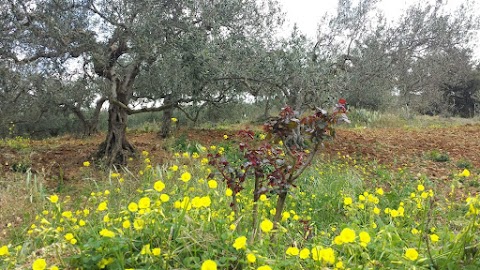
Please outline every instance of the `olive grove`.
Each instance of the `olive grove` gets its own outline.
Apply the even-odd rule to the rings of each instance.
[[[89,135],[97,132],[102,114],[109,114],[105,140],[94,155],[109,165],[124,164],[135,151],[126,134],[129,115],[148,112],[162,112],[160,137],[168,136],[174,111],[185,113],[185,118],[196,121],[201,113],[211,112],[216,104],[242,103],[246,96],[263,108],[263,118],[267,118],[272,110],[288,105],[300,112],[316,107],[329,108],[340,96],[356,107],[377,110],[410,108],[417,113],[474,116],[480,100],[478,63],[473,56],[473,40],[480,24],[472,6],[467,1],[453,11],[442,1],[413,4],[396,19],[387,18],[378,7],[380,0],[340,0],[335,14],[325,14],[319,9],[318,37],[311,41],[295,26],[286,37],[279,37],[284,18],[279,2],[272,0],[199,0],[177,1],[171,0],[149,1],[119,0],[9,0],[0,2],[0,136],[7,136],[9,125],[22,126],[21,133],[55,135],[60,131],[47,125],[43,128],[42,122],[72,127],[69,131]]]

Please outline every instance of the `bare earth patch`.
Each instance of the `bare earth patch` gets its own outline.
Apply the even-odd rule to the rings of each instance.
[[[393,128],[359,129],[338,129],[336,139],[330,142],[326,142],[324,151],[331,155],[341,154],[365,161],[376,161],[381,164],[392,166],[393,168],[406,167],[410,169],[415,173],[421,173],[436,179],[446,178],[455,169],[458,161],[467,161],[475,168],[480,168],[480,125],[468,125],[455,127],[415,129]],[[70,136],[32,142],[29,151],[0,148],[0,176],[7,174],[12,171],[12,166],[17,163],[29,163],[34,173],[43,174],[46,179],[62,177],[66,181],[74,180],[79,178],[78,174],[85,160],[86,162],[104,138],[103,133],[89,138],[81,139]],[[169,156],[166,150],[165,140],[158,138],[155,133],[140,133],[136,134],[129,134],[128,138],[139,151],[149,151],[153,164],[162,164]],[[186,137],[188,141],[195,141],[207,146],[223,141],[223,135],[228,134],[230,139],[236,140],[236,131],[231,131],[196,129],[176,131],[177,138],[182,135]],[[439,162],[433,160],[428,157],[433,151],[445,154],[449,157],[449,161]],[[133,161],[130,166],[135,167],[137,162]]]
[[[364,160],[373,160],[377,161],[381,164],[390,165],[395,168],[406,167],[415,173],[421,173],[435,179],[444,179],[452,173],[452,170],[458,170],[457,163],[461,161],[469,162],[475,168],[480,168],[480,125],[467,125],[457,127],[416,129],[394,128],[370,129],[344,129],[338,130],[336,140],[326,144],[326,151],[330,153],[339,152],[344,155],[348,154],[353,157],[358,157]],[[433,153],[447,154],[449,160],[445,162],[435,161],[428,157]]]

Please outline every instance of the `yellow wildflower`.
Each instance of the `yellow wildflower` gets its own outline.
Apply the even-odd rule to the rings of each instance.
[[[366,246],[371,240],[371,238],[369,234],[368,233],[368,232],[363,231],[359,233],[359,238],[361,243],[360,244],[365,247],[366,247]]]
[[[236,238],[234,243],[233,246],[236,250],[245,249],[246,247],[247,238],[245,236],[241,236],[237,238]]]
[[[150,247],[150,244],[147,244],[143,246],[140,252],[141,255],[147,255],[152,254]]]
[[[334,244],[338,245],[342,245],[343,243],[342,238],[340,236],[336,236],[334,239]]]
[[[320,252],[320,256],[322,260],[323,261],[331,265],[335,262],[335,254],[333,249],[331,248],[327,248],[325,249],[321,249]]]
[[[69,218],[71,218],[73,214],[71,211],[65,211],[63,212],[62,213],[62,217]]]
[[[310,250],[308,248],[304,248],[300,251],[299,256],[302,259],[306,259],[310,257]]]
[[[298,248],[296,247],[288,247],[286,251],[286,255],[295,256],[299,255],[299,251],[300,252]]]
[[[282,215],[282,222],[283,222],[289,219],[291,215],[290,214],[289,212],[283,212]]]
[[[440,241],[439,240],[439,236],[436,234],[430,234],[430,240],[435,243],[436,242]]]
[[[103,257],[101,261],[97,263],[98,268],[103,269],[108,265],[114,262],[114,259],[112,258],[107,258],[109,259],[104,258]]]
[[[274,226],[273,222],[268,219],[263,220],[260,224],[260,227],[263,232],[268,233],[273,229],[273,224]]]
[[[256,256],[252,253],[248,253],[246,256],[247,261],[250,263],[255,263],[256,261]]]
[[[8,248],[9,247],[5,245],[1,247],[0,248],[0,256],[5,256],[10,254]]]
[[[152,255],[157,256],[159,256],[161,253],[161,249],[159,248],[156,248],[152,249]]]
[[[209,207],[211,204],[211,200],[209,196],[203,196],[205,197],[201,197],[200,200],[200,205],[204,207]]]
[[[354,230],[348,228],[344,228],[341,232],[340,235],[341,241],[344,243],[353,243],[355,240],[356,235]]]
[[[110,238],[115,237],[115,233],[114,232],[107,229],[102,229],[99,233],[101,236]]]
[[[105,215],[103,218],[103,222],[106,223],[110,222],[110,219],[109,214]]]
[[[32,267],[32,269],[35,270],[45,270],[47,265],[45,259],[37,259],[33,262]]]
[[[209,188],[211,189],[215,189],[219,186],[218,185],[217,181],[213,180],[209,180],[208,183]]]
[[[350,197],[345,197],[343,202],[345,206],[348,206],[352,204],[353,202],[352,198]]]
[[[151,203],[151,202],[150,198],[146,197],[144,197],[140,199],[138,203],[138,208],[141,209],[145,209],[150,207]]]
[[[69,241],[74,238],[74,235],[72,233],[69,233],[65,234],[64,238],[68,241]]]
[[[160,200],[163,202],[168,202],[170,197],[169,196],[168,194],[161,194],[160,196]]]
[[[419,255],[416,249],[414,248],[407,248],[405,252],[405,257],[410,260],[413,261],[417,260]]]
[[[399,214],[398,210],[392,209],[390,212],[391,217],[395,218],[401,215]]]
[[[135,230],[137,230],[138,231],[143,229],[145,224],[145,221],[141,219],[135,219],[134,222],[134,226]]]
[[[462,171],[463,172],[458,175],[461,177],[469,177],[470,175],[470,171],[468,169],[465,169]]]
[[[107,201],[105,201],[101,202],[98,206],[97,211],[104,211],[108,209],[107,205]]]
[[[154,185],[154,189],[159,192],[163,191],[165,188],[165,184],[160,180],[159,180],[155,182]]]
[[[201,270],[217,270],[217,265],[215,261],[211,260],[207,260],[202,263]]]
[[[187,182],[190,181],[192,176],[191,175],[189,172],[184,172],[181,176],[181,178],[180,178],[183,182]]]
[[[57,195],[51,195],[49,198],[50,202],[55,203],[57,203],[59,198],[58,197]]]
[[[138,211],[138,204],[134,202],[131,202],[130,204],[129,202],[128,209],[130,212],[134,212]]]

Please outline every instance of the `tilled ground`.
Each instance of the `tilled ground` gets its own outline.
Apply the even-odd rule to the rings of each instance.
[[[457,127],[416,129],[394,128],[370,129],[344,129],[338,131],[337,138],[326,146],[326,150],[330,153],[339,152],[343,155],[347,154],[355,158],[359,158],[363,160],[375,160],[379,163],[396,167],[406,167],[415,173],[421,173],[435,179],[444,179],[460,166],[469,165],[475,168],[480,168],[480,125],[467,125]],[[448,160],[442,161],[445,156]]]
[[[367,161],[373,161],[396,168],[401,167],[407,167],[414,173],[421,173],[435,179],[446,179],[461,163],[469,164],[475,168],[480,168],[480,125],[466,125],[457,127],[416,129],[398,128],[352,129],[338,129],[335,140],[325,143],[324,152],[330,155],[347,155],[358,160]],[[17,150],[4,147],[0,149],[0,176],[7,174],[22,164],[31,168],[33,173],[40,173],[49,178],[61,178],[67,181],[74,181],[80,179],[79,172],[83,162],[89,159],[105,136],[101,134],[92,137],[81,139],[70,136],[38,141],[32,141],[29,149],[23,149]],[[136,133],[128,135],[129,140],[140,151],[146,150],[151,153],[152,164],[161,164],[168,158],[166,149],[174,144],[175,138],[166,141],[161,139],[154,133]],[[236,131],[194,129],[177,131],[176,136],[184,136],[187,142],[199,142],[207,146],[223,141],[223,135],[227,134],[232,141],[238,139]],[[443,162],[433,159],[434,154],[446,156],[448,161]],[[133,162],[132,167],[140,165]]]

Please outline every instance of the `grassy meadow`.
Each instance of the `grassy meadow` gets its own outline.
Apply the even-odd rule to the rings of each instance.
[[[225,135],[223,139],[209,145],[194,141],[173,139],[162,163],[153,163],[157,154],[139,148],[136,168],[121,168],[104,172],[86,159],[77,169],[76,181],[51,188],[40,175],[27,170],[2,177],[0,184],[2,192],[2,205],[14,206],[10,213],[1,212],[3,216],[17,215],[17,219],[8,218],[0,238],[0,269],[200,269],[204,270],[227,269],[480,269],[479,237],[480,198],[476,194],[478,178],[477,169],[471,166],[459,166],[451,171],[446,181],[440,183],[429,178],[426,174],[414,173],[406,167],[381,164],[374,160],[357,159],[340,152],[333,155],[320,154],[288,190],[288,194],[279,223],[274,222],[278,195],[273,191],[255,195],[253,176],[247,176],[240,191],[228,188],[225,176],[212,165],[212,159],[228,160],[241,171],[241,164],[245,161],[238,147],[240,139]],[[29,140],[17,138],[9,141],[2,141],[2,147],[16,147],[25,153],[29,153]],[[254,138],[259,145],[265,141],[265,135],[257,129]]]

